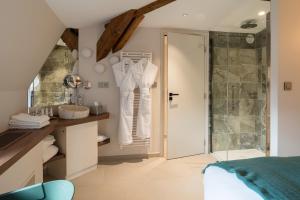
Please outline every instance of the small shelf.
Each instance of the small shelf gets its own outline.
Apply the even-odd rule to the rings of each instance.
[[[66,157],[65,154],[61,153],[59,153],[46,162],[43,164],[45,165],[49,163],[57,160],[64,159]]]
[[[102,146],[106,144],[109,144],[110,142],[110,138],[105,139],[104,141],[98,142],[98,146]]]

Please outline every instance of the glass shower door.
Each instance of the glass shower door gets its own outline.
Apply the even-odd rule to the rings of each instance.
[[[268,64],[266,34],[268,31],[264,30],[256,34],[237,33],[211,32],[210,36],[211,48],[211,110],[210,114],[211,118],[211,141],[213,155],[219,160],[231,160],[265,156],[266,146],[266,135],[268,124],[268,99],[267,78]],[[249,43],[246,38],[253,37],[255,42]]]

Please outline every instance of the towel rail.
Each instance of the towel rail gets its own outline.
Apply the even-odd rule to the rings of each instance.
[[[139,138],[136,134],[137,126],[137,118],[139,106],[140,98],[140,93],[138,88],[134,90],[134,111],[133,122],[132,131],[133,139],[133,143],[129,145],[120,145],[120,149],[127,148],[142,147],[149,148],[151,143],[151,139],[150,138],[144,139]],[[121,52],[120,55],[120,59],[128,58],[132,60],[135,63],[142,59],[146,58],[148,61],[152,62],[152,53],[150,52]]]

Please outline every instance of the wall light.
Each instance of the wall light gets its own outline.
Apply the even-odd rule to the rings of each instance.
[[[83,48],[80,53],[82,57],[83,56],[85,58],[91,58],[93,54],[93,51],[91,49],[87,48]]]
[[[96,63],[96,65],[94,67],[95,71],[99,74],[103,74],[105,71],[106,66],[104,64],[100,63]]]
[[[109,62],[112,66],[113,65],[119,62],[120,61],[119,57],[115,56],[113,56],[109,58]]]
[[[262,16],[266,15],[266,11],[260,11],[259,13],[258,11],[258,16]]]

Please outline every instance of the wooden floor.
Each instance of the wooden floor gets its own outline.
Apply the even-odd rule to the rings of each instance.
[[[201,156],[196,156],[171,160],[166,160],[163,158],[155,158],[139,160],[109,162],[103,163],[98,166],[98,169],[85,175],[73,180],[75,187],[75,200],[202,200],[203,196],[202,171],[208,163],[215,162],[214,158],[208,155],[199,155]]]

